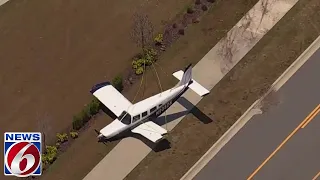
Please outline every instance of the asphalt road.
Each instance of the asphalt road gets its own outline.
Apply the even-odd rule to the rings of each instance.
[[[320,48],[275,94],[275,97],[281,102],[277,105],[273,106],[267,111],[259,115],[255,115],[219,152],[196,176],[194,180],[244,180],[248,178],[252,175],[252,179],[257,180],[311,180],[320,172],[320,112],[310,120],[308,124],[302,129],[302,123],[307,117],[320,103]],[[256,170],[257,172],[253,175]]]

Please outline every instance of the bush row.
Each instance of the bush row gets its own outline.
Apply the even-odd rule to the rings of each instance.
[[[46,165],[52,164],[56,159],[57,158],[58,150],[62,144],[68,141],[70,136],[72,139],[76,139],[78,136],[78,132],[75,132],[80,129],[89,121],[91,117],[95,115],[99,112],[101,105],[100,101],[96,98],[94,97],[89,104],[87,104],[81,112],[73,117],[72,126],[72,131],[69,132],[69,137],[67,133],[58,133],[56,134],[56,138],[57,138],[55,146],[46,146],[43,154],[42,155],[42,162]],[[115,88],[119,91],[123,91],[123,81],[121,76],[118,76],[113,79],[112,83]]]
[[[52,164],[56,159],[57,158],[58,150],[61,144],[62,143],[67,142],[69,137],[68,136],[66,133],[57,133],[56,138],[57,136],[56,145],[54,146],[48,146],[44,147],[46,148],[43,154],[42,155],[42,162],[46,165]],[[70,132],[70,137],[74,139],[78,137],[78,133],[73,131]]]
[[[74,130],[78,130],[86,124],[92,116],[98,113],[100,108],[100,102],[97,98],[93,98],[93,100],[87,105],[84,108],[81,112],[73,117],[73,119],[72,126]]]
[[[100,101],[96,98],[94,97],[90,103],[86,105],[82,111],[78,114],[73,117],[72,126],[74,130],[78,130],[82,128],[90,119],[90,118],[98,113],[100,109],[101,105]],[[121,92],[123,89],[123,81],[122,76],[119,75],[114,78],[112,82],[113,86],[119,91]]]

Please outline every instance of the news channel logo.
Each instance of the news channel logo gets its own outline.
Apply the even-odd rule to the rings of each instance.
[[[5,132],[4,135],[4,175],[7,176],[25,177],[32,176],[40,176],[42,172],[41,151],[41,133],[37,132]]]

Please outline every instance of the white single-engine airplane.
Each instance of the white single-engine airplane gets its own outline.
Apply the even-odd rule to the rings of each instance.
[[[93,86],[90,92],[104,104],[108,109],[114,113],[117,117],[114,121],[102,129],[98,133],[98,139],[110,140],[125,131],[130,131],[141,135],[153,142],[156,143],[163,139],[163,135],[167,134],[167,130],[158,125],[152,121],[154,120],[165,111],[189,88],[201,96],[203,96],[209,93],[209,91],[192,79],[192,67],[191,64],[186,67],[184,71],[181,70],[173,73],[173,76],[180,80],[176,86],[170,89],[141,101],[134,104],[130,102],[108,82],[100,83]]]

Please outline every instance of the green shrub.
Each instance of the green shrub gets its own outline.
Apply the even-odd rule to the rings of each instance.
[[[155,62],[157,54],[157,53],[154,49],[150,48],[149,49],[145,49],[145,55],[147,59],[148,55],[149,57],[153,57],[152,58]]]
[[[46,153],[44,154],[42,154],[42,162],[45,164],[51,164],[56,160],[57,156],[57,151],[58,153],[57,147],[53,146],[46,146]]]
[[[100,105],[100,101],[96,98],[94,97],[93,99],[88,105],[89,114],[92,116],[98,113],[99,111]]]
[[[42,154],[41,157],[42,163],[45,164],[49,164],[48,156],[46,154]]]
[[[91,117],[99,112],[100,106],[100,102],[97,98],[93,98],[89,104],[85,106],[83,110],[78,114],[73,117],[72,126],[74,130],[78,130],[87,122],[88,122]]]
[[[132,63],[133,69],[135,69],[135,73],[138,75],[142,74],[144,71],[145,66],[147,66],[152,63],[150,60],[144,59],[137,59],[139,60],[134,60]]]
[[[84,109],[81,110],[80,115],[79,115],[82,120],[82,124],[84,125],[89,120],[91,116],[89,107],[87,104],[84,108]]]
[[[59,143],[63,143],[67,141],[68,141],[68,135],[65,133],[59,134],[61,133],[57,133],[56,138],[57,136],[57,142]]]
[[[154,39],[154,41],[156,44],[157,45],[161,45],[163,42],[163,34],[159,33]]]
[[[133,69],[137,69],[138,68],[137,61],[138,60],[133,60],[132,63],[132,67]]]
[[[133,69],[136,69],[143,66],[145,65],[143,64],[147,61],[146,60],[142,58],[140,59],[133,60],[132,65]]]
[[[132,62],[132,67],[135,71],[136,74],[139,75],[143,73],[144,72],[144,68],[145,66],[149,66],[153,64],[157,59],[157,53],[154,49],[150,48],[151,49],[144,49],[144,51],[143,56],[139,57],[135,57]]]
[[[76,132],[70,132],[70,134],[71,138],[75,139],[78,138],[78,133]]]
[[[72,125],[73,129],[78,130],[84,125],[84,121],[83,120],[80,116],[80,114],[76,115],[73,117],[73,120]]]
[[[138,76],[139,75],[143,73],[144,72],[144,68],[142,67],[140,67],[136,69],[135,72]]]
[[[157,56],[157,52],[153,49],[147,49],[145,52],[145,58],[147,61],[146,60],[146,65],[151,65],[152,63],[156,61]]]
[[[115,77],[112,82],[113,85],[120,93],[123,89],[123,81],[122,76],[119,75]]]

